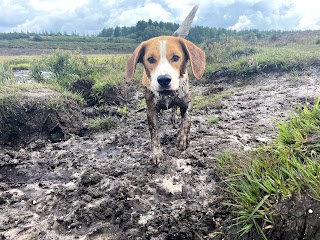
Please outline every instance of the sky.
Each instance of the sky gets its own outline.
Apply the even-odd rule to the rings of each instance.
[[[134,26],[138,20],[147,20],[181,23],[194,5],[199,3],[199,9],[193,23],[194,26],[203,26],[232,29],[235,30],[256,29],[263,30],[315,30],[320,29],[320,1],[310,0],[180,0],[69,0],[0,0],[0,32],[37,32],[35,33],[48,32],[75,33],[82,35],[89,35],[98,34],[104,28],[119,26]]]

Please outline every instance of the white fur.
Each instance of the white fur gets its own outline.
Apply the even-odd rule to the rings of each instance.
[[[167,47],[167,41],[165,40],[161,40],[163,41],[159,41],[160,47],[160,57],[158,65],[155,70],[151,74],[151,91],[156,92],[164,90],[174,91],[178,90],[179,86],[179,77],[180,73],[178,69],[173,68],[166,56],[167,50],[166,45]],[[160,86],[157,79],[159,75],[168,75],[171,77],[171,81],[168,87],[164,89],[164,88]]]

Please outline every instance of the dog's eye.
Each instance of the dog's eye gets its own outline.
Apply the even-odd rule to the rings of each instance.
[[[176,55],[173,55],[172,60],[174,62],[175,62],[179,61],[180,57]]]
[[[153,57],[149,57],[147,60],[150,64],[154,64],[156,61],[157,60]]]

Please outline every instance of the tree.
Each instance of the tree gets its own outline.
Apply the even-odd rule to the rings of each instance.
[[[112,28],[107,28],[109,29],[104,28],[98,35],[100,37],[112,37],[113,35],[114,29]]]
[[[120,37],[121,35],[121,29],[118,25],[117,27],[115,27],[113,35],[115,37]]]
[[[136,31],[139,32],[143,32],[148,25],[148,23],[147,22],[142,20],[143,21],[138,21],[136,25]]]

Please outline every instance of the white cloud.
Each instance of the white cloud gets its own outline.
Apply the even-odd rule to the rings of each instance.
[[[67,0],[69,1],[61,0],[48,0],[44,1],[38,0],[30,0],[30,4],[34,10],[42,11],[46,12],[57,11],[72,11],[80,7],[86,6],[85,5],[89,2],[86,0]]]
[[[106,23],[111,26],[115,26],[119,25],[124,26],[124,25],[129,26],[135,25],[137,21],[141,20],[145,20],[146,21],[150,19],[154,21],[163,21],[168,22],[173,20],[173,16],[168,12],[159,4],[150,2],[151,3],[144,4],[146,5],[134,9],[130,9],[122,12],[119,16],[115,16]]]
[[[319,1],[303,0],[305,1],[296,1],[295,5],[296,7],[294,13],[300,16],[299,24],[294,28],[297,29],[304,29],[302,30],[310,29],[314,30],[316,29],[320,29],[319,20],[320,22],[320,17],[319,13],[320,3]]]
[[[25,4],[20,4],[19,1],[15,1],[5,0],[4,1],[0,1],[1,8],[0,9],[0,30],[13,27],[20,23],[24,21],[28,18],[29,13],[27,9]]]
[[[236,30],[241,30],[250,28],[251,24],[251,20],[246,16],[239,16],[239,18],[238,22],[234,25],[229,27],[229,29]]]
[[[276,0],[272,1],[268,0],[196,0],[175,1],[169,0],[137,0],[133,1],[129,0],[54,0],[0,0],[0,31],[34,31],[39,32],[46,31],[75,32],[82,34],[93,33],[99,33],[104,27],[127,26],[133,26],[138,20],[169,21],[179,23],[183,20],[193,6],[198,3],[200,4],[198,12],[194,21],[194,25],[199,25],[213,27],[221,27],[239,30],[252,28],[264,30],[274,29],[279,30],[320,29],[320,15],[317,10],[320,9],[320,2],[312,0]]]

